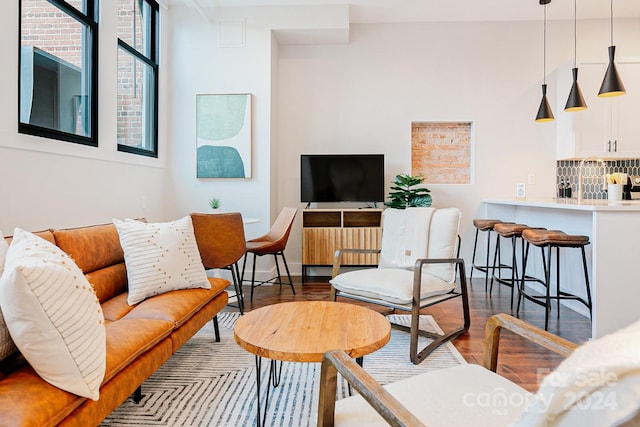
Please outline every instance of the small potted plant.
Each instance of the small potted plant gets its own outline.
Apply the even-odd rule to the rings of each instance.
[[[221,202],[219,198],[214,197],[209,200],[209,205],[211,209],[214,213],[217,212],[219,212],[219,210],[221,206]]]
[[[408,207],[429,207],[432,203],[432,198],[429,189],[422,187],[416,187],[424,182],[424,177],[420,176],[412,176],[407,174],[396,175],[393,185],[390,189],[389,196],[390,201],[384,203],[385,206],[397,209],[404,209]]]

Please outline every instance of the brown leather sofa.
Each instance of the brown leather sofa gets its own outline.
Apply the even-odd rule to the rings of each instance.
[[[178,350],[184,343],[213,318],[217,336],[217,314],[226,306],[228,298],[224,290],[230,283],[225,279],[209,278],[211,289],[193,289],[173,291],[153,297],[133,306],[127,305],[127,279],[123,253],[115,226],[109,224],[62,230],[50,230],[36,234],[54,243],[72,257],[93,286],[101,304],[105,319],[107,352],[105,377],[101,386],[99,400],[95,401],[66,392],[43,381],[19,354],[0,363],[0,426],[95,426],[132,394],[139,396],[141,384]]]

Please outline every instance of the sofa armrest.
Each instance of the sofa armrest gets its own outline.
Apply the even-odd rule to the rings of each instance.
[[[544,347],[564,357],[569,356],[578,345],[572,342],[555,335],[522,320],[509,315],[505,313],[500,313],[490,317],[487,322],[485,328],[485,337],[483,363],[484,367],[494,372],[496,372],[501,329],[506,329],[528,340]]]
[[[339,249],[334,252],[332,274],[332,278],[336,277],[340,273],[341,261],[342,255],[347,253],[366,254],[377,254],[381,253],[381,249],[372,249],[342,248],[344,249]]]
[[[320,390],[318,413],[318,427],[332,427],[334,423],[337,380],[338,371],[345,379],[391,426],[425,426],[396,399],[389,393],[372,377],[342,350],[333,350],[324,354],[321,367]]]

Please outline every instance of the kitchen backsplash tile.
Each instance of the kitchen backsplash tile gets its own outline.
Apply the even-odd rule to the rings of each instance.
[[[608,169],[605,171],[603,165],[597,160],[590,160],[585,162],[583,176],[583,199],[607,199],[607,194],[603,185],[605,181],[603,177],[605,173],[609,173],[621,172],[630,175],[640,175],[640,159],[624,159],[620,160],[605,160]],[[578,171],[581,160],[557,160],[556,186],[558,187],[563,183],[570,185],[573,198],[577,197],[579,176]]]

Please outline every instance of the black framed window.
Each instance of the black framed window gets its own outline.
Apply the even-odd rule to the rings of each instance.
[[[158,72],[159,4],[154,0],[118,0],[118,75],[117,102],[118,150],[131,153],[154,157],[158,157]]]
[[[18,107],[19,111],[19,132],[34,135],[93,146],[97,146],[97,68],[98,49],[97,0],[20,0],[19,89]]]

